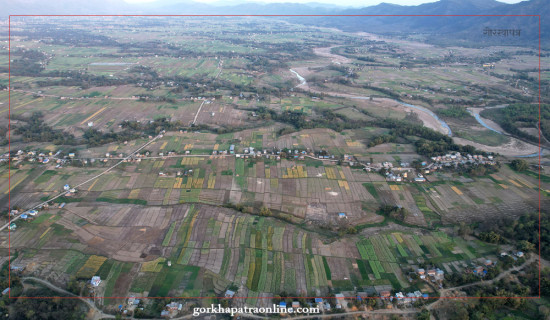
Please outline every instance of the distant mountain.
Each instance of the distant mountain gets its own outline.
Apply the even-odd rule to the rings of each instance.
[[[154,2],[141,4],[129,4],[121,0],[96,0],[92,1],[76,0],[58,0],[54,1],[34,0],[0,0],[0,15],[5,17],[10,14],[200,14],[259,15],[518,15],[539,14],[543,17],[550,17],[550,0],[537,0],[525,1],[515,4],[507,4],[493,0],[445,0],[413,6],[404,6],[385,3],[363,8],[347,8],[313,2],[304,4],[290,3],[257,3],[240,0],[230,0],[230,5],[223,1],[219,1],[213,4],[200,3],[188,0],[159,0]],[[507,42],[530,43],[538,39],[538,17],[417,17],[406,16],[392,17],[306,17],[284,18],[289,21],[311,25],[337,28],[348,31],[360,31],[389,34],[410,33],[422,33],[437,42],[438,38],[447,41],[467,41],[475,43]],[[521,37],[502,37],[490,39],[482,34],[485,27],[496,29],[521,29]],[[542,26],[542,37],[547,40],[550,35],[550,24],[545,22]]]
[[[134,10],[134,6],[127,3],[122,0],[96,0],[92,1],[74,0],[55,0],[51,1],[37,0],[0,0],[0,17],[6,17],[12,15],[37,14],[37,15],[52,14],[119,14]]]
[[[492,0],[441,0],[416,6],[403,6],[384,3],[374,6],[358,9],[344,10],[339,13],[346,15],[463,15],[451,17],[417,16],[375,17],[333,17],[329,19],[307,18],[300,18],[301,23],[311,24],[319,26],[332,27],[348,31],[359,31],[388,34],[411,33],[425,33],[433,42],[448,43],[467,42],[480,45],[501,43],[508,44],[522,44],[537,45],[539,17],[497,16],[470,17],[465,15],[539,15],[543,17],[550,16],[550,0],[537,0],[525,1],[515,4],[507,4]],[[482,33],[485,27],[493,29],[521,29],[521,37],[488,37]],[[541,33],[543,39],[550,39],[550,24],[543,23]]]

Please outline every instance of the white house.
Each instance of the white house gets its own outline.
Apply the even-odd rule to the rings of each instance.
[[[91,284],[95,287],[99,286],[99,285],[101,282],[101,280],[99,276],[93,276],[91,280]]]

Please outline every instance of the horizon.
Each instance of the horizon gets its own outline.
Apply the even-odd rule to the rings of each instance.
[[[366,7],[373,6],[384,3],[406,6],[415,6],[428,3],[433,3],[441,0],[345,0],[341,1],[329,0],[291,0],[287,1],[273,0],[231,0],[227,1],[221,0],[193,0],[191,1],[209,4],[224,5],[224,1],[229,5],[245,3],[259,3],[263,4],[284,3],[297,3],[301,4],[314,3],[319,3],[343,7]],[[163,0],[123,0],[127,3],[132,4],[152,4],[156,2],[167,2]],[[499,2],[507,4],[515,4],[524,1],[531,1],[529,0],[496,0]],[[171,3],[185,2],[189,0],[171,0]]]

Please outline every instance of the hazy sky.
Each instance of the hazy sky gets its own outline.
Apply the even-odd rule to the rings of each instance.
[[[253,0],[251,1],[247,0],[243,0],[243,2],[261,2],[265,3],[284,2],[300,3],[315,2],[350,6],[359,7],[364,7],[378,4],[382,2],[403,5],[415,5],[432,2],[436,2],[438,0]],[[207,3],[213,2],[217,2],[217,4],[223,4],[224,0],[195,0],[193,1]],[[153,2],[156,0],[125,0],[126,2],[131,3],[138,3]],[[523,0],[496,0],[498,1],[508,3],[517,3]],[[230,0],[229,2],[235,2]]]

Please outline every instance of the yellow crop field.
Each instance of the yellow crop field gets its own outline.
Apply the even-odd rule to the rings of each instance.
[[[213,150],[216,150],[217,151],[219,147],[219,144],[215,144]]]
[[[455,186],[450,187],[459,195],[463,195],[462,191],[461,191]]]
[[[266,178],[270,178],[271,176],[270,172],[271,172],[270,168],[266,168],[265,171],[265,176]]]
[[[393,191],[398,191],[400,190],[398,185],[389,185],[390,189]]]
[[[186,188],[188,189],[192,187],[193,183],[193,178],[191,177],[189,177],[186,184]]]
[[[170,188],[174,185],[175,181],[175,179],[170,177],[159,177],[155,182],[154,187],[157,188],[166,188],[164,189]]]
[[[42,238],[51,230],[51,227],[48,227],[41,235],[39,238],[41,239]]]
[[[399,243],[403,243],[403,240],[400,234],[396,233],[392,233],[392,234],[396,239]]]
[[[97,115],[102,112],[107,108],[105,107],[102,108],[87,118],[83,120],[80,124],[81,125],[85,124],[87,122],[93,118]]]
[[[193,144],[186,144],[184,148],[184,150],[189,150],[193,148]]]
[[[202,157],[184,157],[181,162],[181,165],[197,165],[199,162],[204,160],[204,158]]]
[[[96,274],[96,273],[103,264],[107,259],[106,257],[99,256],[95,255],[91,255],[86,262],[80,269],[76,274],[77,278],[90,278]]]
[[[297,166],[298,176],[300,178],[306,178],[307,176],[307,172],[308,171],[304,170],[304,166]]]
[[[361,147],[361,143],[358,141],[346,140],[346,142],[347,146],[352,147]]]
[[[11,108],[12,111],[19,108],[29,104],[35,102],[42,100],[44,98],[38,98],[34,100],[32,100],[30,101],[19,105],[15,107]],[[3,110],[0,112],[5,112],[9,110],[9,108],[7,108]]]
[[[88,189],[88,191],[91,191],[92,189],[99,180],[100,179],[96,179],[90,186]]]
[[[283,178],[306,178],[307,176],[307,171],[304,170],[304,166],[297,166],[290,168],[286,168],[287,173],[285,174],[283,174]]]
[[[339,168],[338,171],[340,175],[341,179],[345,180],[346,178],[341,168]]]
[[[145,262],[141,265],[141,272],[159,272],[161,271],[163,266],[162,265],[166,260],[165,258],[161,257],[151,261]]]
[[[325,169],[326,175],[328,179],[337,179],[333,168],[325,167]]]
[[[348,182],[344,180],[338,180],[338,183],[340,187],[345,189],[347,191],[351,190],[350,189]]]
[[[137,199],[139,195],[140,191],[140,189],[132,189],[129,194],[128,198],[133,199]]]
[[[164,164],[165,161],[163,160],[159,161],[156,161],[153,166],[153,168],[161,168]]]
[[[204,178],[197,178],[193,183],[193,188],[198,189],[202,188],[203,182],[204,182]]]
[[[12,190],[19,184],[23,181],[24,181],[26,177],[24,176],[17,181],[18,182],[13,183],[12,182],[10,187],[6,192],[5,190],[5,194],[7,194]]]
[[[508,189],[508,186],[503,184],[498,184],[504,189]]]
[[[514,180],[513,179],[509,179],[509,181],[517,187],[518,187],[522,188],[523,186]]]
[[[517,178],[518,181],[524,185],[529,188],[535,188],[535,186],[529,182],[523,179],[519,178]]]
[[[208,181],[208,187],[209,189],[213,189],[215,185],[216,177],[212,174],[214,173],[210,173]]]
[[[169,141],[165,141],[161,146],[159,149],[162,150],[167,146],[168,142]]]
[[[503,181],[504,179],[498,175],[496,174],[490,174],[490,176],[497,180]]]
[[[176,180],[174,184],[173,188],[178,189],[182,188],[181,187],[182,181],[183,183],[183,178],[176,178]]]

